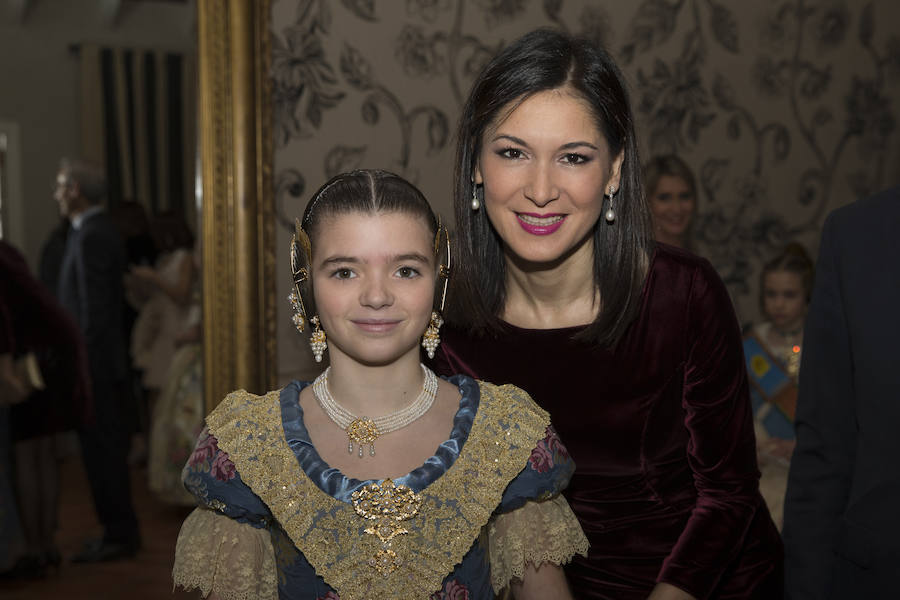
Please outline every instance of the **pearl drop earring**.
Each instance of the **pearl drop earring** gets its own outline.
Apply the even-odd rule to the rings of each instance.
[[[612,186],[609,187],[609,192],[606,196],[609,200],[609,205],[608,209],[605,214],[605,218],[608,223],[613,223],[616,218],[616,214],[613,208],[613,198],[616,193],[616,189]]]

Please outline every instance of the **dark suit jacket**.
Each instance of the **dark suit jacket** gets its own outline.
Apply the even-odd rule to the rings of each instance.
[[[900,568],[900,188],[896,188],[839,209],[830,214],[824,227],[813,295],[805,328],[796,422],[797,444],[790,471],[785,510],[786,585],[789,598],[796,600],[828,598],[898,598],[896,574]]]
[[[124,246],[119,231],[104,211],[86,217],[77,231],[74,227],[70,230],[60,271],[58,294],[60,301],[75,319],[85,336],[92,379],[100,379],[108,381],[123,381],[126,375],[126,348],[123,329],[123,315],[124,303],[123,278],[125,266]]]

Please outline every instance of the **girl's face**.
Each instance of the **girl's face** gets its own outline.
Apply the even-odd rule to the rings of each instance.
[[[663,175],[659,179],[655,188],[649,199],[649,204],[658,240],[668,243],[679,241],[683,242],[695,209],[695,199],[686,181],[679,176]]]
[[[765,275],[763,281],[763,306],[766,316],[776,329],[783,331],[792,331],[801,328],[806,315],[807,309],[806,294],[800,274],[788,271],[772,271]]]
[[[419,355],[419,339],[427,327],[431,314],[435,280],[434,238],[422,218],[402,213],[371,213],[354,212],[325,218],[319,225],[313,244],[312,277],[316,304],[322,327],[326,332],[332,360],[340,354],[360,363],[372,366],[389,364],[406,355]]]
[[[540,92],[523,101],[503,120],[488,127],[483,137],[475,173],[475,184],[483,184],[485,210],[493,226],[502,239],[507,255],[532,263],[550,263],[575,251],[591,251],[590,239],[594,225],[601,216],[603,196],[611,185],[618,190],[623,153],[613,157],[587,103],[564,88]]]

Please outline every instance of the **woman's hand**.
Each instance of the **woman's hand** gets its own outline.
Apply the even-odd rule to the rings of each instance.
[[[697,600],[695,597],[677,587],[670,584],[661,582],[656,585],[648,597],[648,600]]]
[[[531,564],[527,565],[522,581],[513,581],[510,586],[516,600],[571,600],[572,598],[562,567],[551,563],[544,563],[536,568]]]

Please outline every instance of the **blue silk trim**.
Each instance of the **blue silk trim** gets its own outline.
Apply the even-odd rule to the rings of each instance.
[[[329,466],[320,456],[311,441],[303,420],[303,411],[298,401],[299,392],[310,382],[293,381],[283,388],[280,395],[281,412],[285,438],[304,472],[322,491],[340,501],[349,503],[353,492],[370,483],[384,481],[375,479],[361,480],[346,477],[338,470]],[[394,483],[405,485],[415,492],[420,492],[444,474],[453,464],[458,457],[469,435],[480,401],[480,390],[477,382],[468,376],[456,375],[445,379],[460,389],[459,408],[455,415],[450,438],[439,445],[434,455],[428,458],[422,466],[399,478],[394,479]]]

